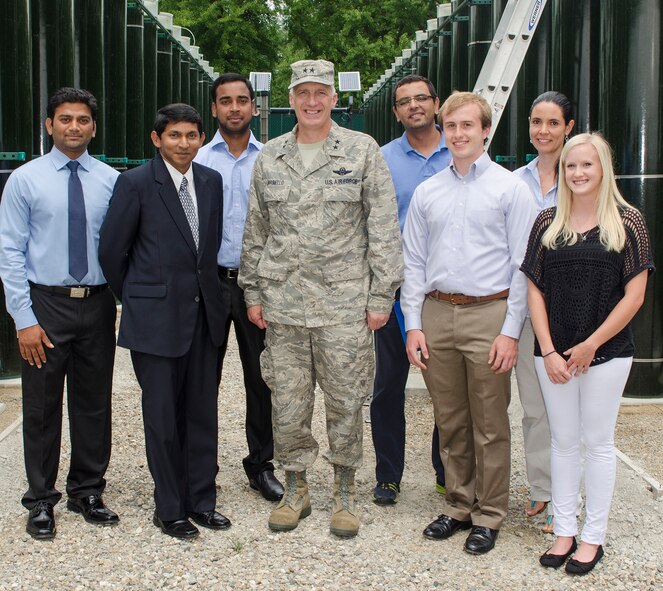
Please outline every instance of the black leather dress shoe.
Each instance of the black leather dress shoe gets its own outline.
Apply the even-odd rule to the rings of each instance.
[[[468,553],[477,555],[486,553],[493,549],[498,535],[498,530],[493,529],[481,526],[473,526],[471,532],[465,542],[464,549]]]
[[[230,520],[215,510],[197,513],[188,511],[187,516],[193,520],[197,524],[203,527],[216,530],[221,530],[228,529],[231,525]]]
[[[571,558],[566,565],[565,570],[568,574],[581,575],[587,574],[593,570],[596,565],[603,556],[604,552],[602,545],[599,545],[593,559],[588,562],[581,562]]]
[[[40,540],[45,540],[54,539],[56,532],[53,505],[47,502],[38,502],[29,512],[29,514],[26,526],[26,531],[34,538]]]
[[[184,539],[191,539],[197,537],[199,534],[199,530],[187,519],[180,519],[172,521],[165,521],[160,519],[155,512],[153,519],[154,525],[161,529],[164,534],[177,538]]]
[[[117,514],[105,506],[100,495],[91,495],[81,498],[77,498],[69,497],[67,503],[67,508],[74,512],[82,514],[85,520],[90,523],[101,525],[114,525],[119,522],[119,518]]]
[[[423,535],[430,539],[444,539],[448,538],[458,531],[469,529],[472,525],[471,521],[460,521],[443,514],[425,528]]]
[[[542,555],[539,559],[540,564],[545,567],[552,568],[558,568],[562,566],[571,555],[576,551],[577,547],[577,543],[574,537],[569,550],[565,554],[561,555],[551,554],[547,552]]]
[[[264,470],[255,477],[253,478],[249,478],[249,483],[251,488],[260,492],[260,493],[266,500],[273,501],[280,501],[284,493],[284,487],[275,476],[273,471],[269,470]]]

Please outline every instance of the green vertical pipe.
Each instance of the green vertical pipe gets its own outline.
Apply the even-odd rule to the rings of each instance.
[[[103,0],[104,6],[105,32],[105,48],[106,112],[105,116],[106,130],[106,155],[112,165],[122,165],[126,162],[127,144],[126,132],[127,126],[127,112],[126,108],[127,94],[127,3],[123,0]]]
[[[157,108],[158,87],[157,82],[160,71],[159,67],[158,56],[157,23],[149,14],[145,14],[143,19],[144,21],[144,83],[143,132],[144,158],[150,158],[154,156],[155,150],[150,137],[150,132]],[[170,59],[169,57],[167,73],[171,74],[170,65]]]
[[[180,59],[180,102],[190,104],[190,66],[191,56],[186,52],[182,51]]]
[[[386,98],[387,92],[385,83],[379,91],[380,103],[380,120],[379,124],[380,128],[380,144],[386,144],[389,140],[388,124],[389,110],[389,104]]]
[[[601,42],[600,34],[599,3],[594,0],[557,0],[547,9],[552,9],[553,15],[552,87],[568,96],[573,104],[576,117],[576,131],[581,132],[593,129],[597,126],[598,102],[598,94],[599,58]]]
[[[437,32],[431,31],[429,36],[428,49],[428,66],[427,71],[424,75],[431,81],[437,90],[436,80],[438,67],[438,50],[439,38]]]
[[[529,140],[529,126],[528,115],[531,104],[536,97],[547,90],[553,90],[551,79],[552,45],[553,35],[552,26],[553,18],[552,2],[548,2],[541,17],[518,78],[516,87],[518,108],[518,114],[516,134],[517,142],[516,148],[517,166],[522,166],[537,153]]]
[[[73,0],[31,0],[32,41],[33,81],[32,103],[33,121],[33,154],[44,154],[50,150],[50,142],[44,126],[46,115],[46,106],[48,99],[59,87],[75,85],[73,13]]]
[[[178,43],[172,42],[172,91],[170,99],[170,103],[175,103],[184,102],[182,92],[182,65],[183,51]]]
[[[127,5],[127,75],[126,122],[126,154],[131,164],[135,165],[144,159],[144,141],[145,137],[144,128],[144,89],[145,79],[143,11],[136,3],[130,1]]]
[[[508,102],[503,113],[499,126],[491,143],[490,152],[492,158],[506,168],[513,171],[517,165],[517,148],[519,137],[519,131],[521,123],[520,119],[527,116],[521,115],[519,108],[519,99],[520,95],[518,84],[515,84]],[[500,22],[507,0],[494,0],[491,9],[492,31],[491,38]],[[523,76],[521,71],[517,80],[520,80]],[[527,129],[524,130],[527,138]]]
[[[200,70],[194,58],[190,58],[189,67],[189,98],[188,103],[199,111],[199,82]]]
[[[472,89],[469,83],[468,45],[469,35],[469,4],[462,4],[462,0],[452,0],[452,13],[458,9],[457,14],[453,17],[452,32],[451,82],[453,89],[465,91]]]
[[[210,140],[216,130],[215,126],[217,121],[212,117],[211,110],[211,101],[210,94],[213,81],[207,73],[205,73],[202,89],[201,108],[205,118],[205,128]]]
[[[0,11],[0,93],[0,152],[12,152],[17,158],[21,152],[26,160],[31,158],[33,150],[31,87],[32,55],[31,50],[31,17],[29,0],[15,0]],[[18,349],[15,325],[4,305],[0,305],[0,379],[14,378],[20,375],[22,361]],[[11,170],[23,162],[14,159],[13,161],[0,161],[0,196]],[[5,302],[4,290],[0,281],[0,301]]]
[[[655,262],[661,267],[663,260],[663,131],[661,108],[663,102],[663,45],[661,41],[663,14],[659,0],[632,0],[628,3],[606,0],[601,4],[600,37],[602,41],[600,74],[598,80],[598,92],[600,99],[598,125],[614,149],[618,181],[626,199],[641,210],[647,223]],[[644,304],[634,319],[635,356],[626,390],[626,396],[641,397],[663,397],[663,275],[659,271],[650,276]]]
[[[425,43],[423,40],[417,40],[416,43],[417,58],[416,59],[416,72],[418,75],[426,77],[428,72],[428,51],[427,47],[424,47]]]
[[[0,11],[0,28],[3,32],[0,36],[0,152],[24,153],[26,161],[32,157],[32,133],[33,121],[30,97],[31,91],[32,58],[31,49],[31,18],[28,0],[16,0]],[[13,168],[18,161],[13,161],[13,165],[9,166],[9,161],[0,161],[0,169]]]
[[[468,52],[468,88],[473,88],[492,42],[493,35],[492,18],[492,8],[490,4],[478,4],[470,6],[469,38],[467,50]]]
[[[437,75],[434,81],[441,103],[448,97],[455,88],[453,87],[451,74],[452,68],[452,24],[450,20],[446,18],[439,18],[440,24],[445,21],[447,24],[440,32],[438,39]]]
[[[92,140],[88,148],[90,154],[100,156],[105,154],[105,135],[104,114],[105,110],[104,51],[104,34],[103,13],[101,3],[87,0],[75,0],[74,8],[75,12],[75,54],[78,64],[77,73],[79,86],[90,91],[97,99],[98,110],[96,135]]]
[[[156,109],[151,116],[153,121],[157,109],[173,102],[173,75],[174,71],[173,60],[173,44],[167,33],[161,29],[158,29],[157,34],[157,100]],[[179,64],[177,69],[179,73]]]

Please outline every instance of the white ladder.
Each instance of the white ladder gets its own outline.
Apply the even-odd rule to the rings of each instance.
[[[492,111],[492,126],[486,145],[487,149],[496,130],[513,87],[546,4],[548,0],[509,0],[504,10],[490,47],[476,82],[473,92],[485,98],[490,104]]]

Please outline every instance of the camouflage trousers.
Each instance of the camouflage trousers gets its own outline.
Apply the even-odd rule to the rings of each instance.
[[[320,447],[312,434],[311,425],[314,406],[314,389],[317,381],[324,395],[329,450],[323,456],[333,464],[357,468],[361,466],[363,450],[363,427],[362,406],[370,394],[374,370],[372,334],[363,320],[355,323],[312,328],[280,324],[272,322],[268,324],[265,341],[266,347],[261,356],[261,367],[263,378],[272,391],[272,415],[275,460],[287,471],[302,471],[313,465]]]

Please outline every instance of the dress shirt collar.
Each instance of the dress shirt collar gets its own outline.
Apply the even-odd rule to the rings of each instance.
[[[456,178],[460,179],[467,178],[470,180],[474,180],[478,178],[487,170],[488,170],[492,162],[488,154],[484,151],[481,156],[470,165],[468,173],[464,176],[459,173],[454,164],[453,158],[449,166],[449,167]]]
[[[536,181],[537,185],[540,190],[541,184],[540,177],[537,166],[538,164],[539,158],[538,156],[530,162],[525,166],[526,170],[533,176]],[[558,185],[558,178],[555,178],[554,184],[548,192],[555,190],[556,192]]]
[[[195,187],[193,178],[193,167],[194,166],[190,165],[188,170],[183,174],[180,172],[168,162],[164,158],[163,161],[174,183],[176,190],[179,192],[183,177],[187,179],[189,187]]]
[[[71,158],[54,146],[51,150],[50,155],[56,169],[59,170],[67,166]],[[87,150],[76,159],[79,163],[81,168],[87,171],[90,171],[90,161],[91,157],[87,151]]]
[[[230,154],[227,143],[223,137],[218,129],[217,130],[209,144],[210,149],[215,150],[222,150],[229,154]],[[252,131],[250,131],[249,141],[247,146],[247,150],[254,150],[258,151],[262,148],[263,144],[256,139]]]
[[[412,147],[407,138],[407,132],[404,132],[400,139],[402,151],[406,153],[414,152],[420,154],[416,149]],[[437,148],[427,157],[429,158],[434,154],[448,149],[446,145],[443,132],[441,128],[436,124],[436,128],[440,133],[440,141]]]

